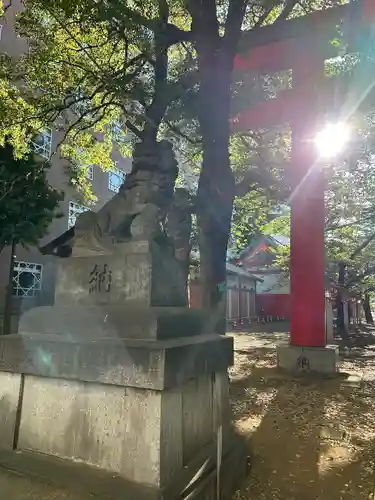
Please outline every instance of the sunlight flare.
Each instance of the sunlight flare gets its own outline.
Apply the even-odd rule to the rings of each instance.
[[[325,158],[332,158],[339,154],[345,147],[349,139],[350,135],[350,129],[348,125],[342,121],[338,123],[330,123],[325,126],[317,135],[315,139],[315,143],[321,156]]]

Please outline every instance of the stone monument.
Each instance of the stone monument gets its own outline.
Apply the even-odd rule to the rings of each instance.
[[[246,451],[232,431],[227,372],[233,356],[232,339],[202,330],[204,312],[187,308],[187,279],[191,222],[191,204],[187,193],[173,188],[179,171],[169,142],[162,141],[150,150],[143,143],[135,148],[133,167],[119,193],[98,212],[81,214],[74,228],[44,247],[41,252],[62,256],[54,306],[36,308],[24,314],[20,322],[21,335],[12,335],[0,339],[0,397],[10,398],[10,402],[0,415],[2,446],[35,452],[88,464],[117,474],[127,481],[129,489],[124,491],[124,498],[142,497],[171,500],[183,498],[211,499],[227,497],[239,476],[243,476],[246,468]]]
[[[134,152],[133,168],[117,194],[97,212],[85,212],[78,217],[75,227],[41,249],[42,253],[66,257],[61,264],[54,306],[35,309],[24,315],[20,327],[23,333],[33,333],[41,330],[49,333],[66,334],[79,338],[86,336],[111,336],[141,339],[160,339],[201,333],[201,313],[187,309],[188,296],[187,283],[190,250],[191,212],[188,193],[181,189],[173,191],[178,170],[170,142],[160,141],[157,153],[150,154],[142,142],[137,145]]]

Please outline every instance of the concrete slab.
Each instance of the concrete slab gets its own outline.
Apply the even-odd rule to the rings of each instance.
[[[277,363],[279,368],[294,373],[317,373],[325,375],[333,375],[337,373],[337,367],[339,351],[338,347],[334,345],[328,345],[324,347],[304,347],[296,346],[286,343],[280,343],[277,347]]]

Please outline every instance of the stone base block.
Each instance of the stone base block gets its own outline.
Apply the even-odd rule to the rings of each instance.
[[[187,307],[187,289],[186,282],[178,262],[173,255],[173,247],[169,244],[144,241],[134,241],[120,244],[113,244],[108,251],[101,255],[85,255],[68,259],[62,259],[60,266],[56,283],[55,304],[64,305],[80,305],[115,304],[122,305],[134,302],[145,306],[164,307]]]
[[[233,365],[233,338],[213,334],[179,338],[158,341],[112,338],[77,339],[68,335],[68,331],[65,336],[57,335],[10,335],[0,336],[0,371],[19,373],[36,376],[128,387],[158,390],[171,389],[200,376],[209,376],[213,373],[226,371],[228,366]]]
[[[19,321],[18,330],[20,334],[27,335],[43,334],[48,335],[56,335],[78,339],[93,339],[114,338],[152,340],[176,339],[178,337],[189,337],[204,334],[205,314],[203,310],[175,307],[150,307],[137,304],[129,305],[98,305],[60,305],[35,307],[23,313]]]
[[[246,454],[232,430],[227,368],[232,362],[232,339],[212,334],[154,342],[126,339],[77,340],[50,335],[29,336],[7,335],[0,339],[0,425],[0,449],[16,449],[31,457],[41,455],[66,460],[74,464],[79,462],[116,475],[129,485],[128,495],[124,488],[123,498],[142,498],[141,490],[151,494],[150,500],[177,500],[183,498],[202,500],[213,500],[217,486],[217,455],[222,454],[220,477],[221,498],[227,498],[235,483],[245,472]]]
[[[317,373],[327,375],[334,375],[337,371],[337,364],[339,351],[337,346],[333,345],[328,345],[324,347],[303,347],[291,345],[286,343],[282,343],[277,346],[277,359],[278,367],[293,373]]]
[[[168,486],[164,488],[129,481],[117,474],[89,466],[81,462],[76,462],[29,451],[19,451],[0,449],[0,466],[11,471],[37,479],[74,494],[83,494],[98,500],[134,500],[179,500],[183,499],[196,500],[229,499],[248,473],[250,462],[248,442],[237,436],[233,436],[232,440],[223,452],[220,470],[220,482],[217,481],[217,465],[215,448],[208,449],[186,465],[183,472],[175,476]],[[217,489],[218,484],[220,489],[219,496]]]

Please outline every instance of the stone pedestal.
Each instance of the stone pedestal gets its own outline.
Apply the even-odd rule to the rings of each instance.
[[[146,487],[151,494],[150,498],[172,500],[187,496],[203,500],[215,498],[218,483],[222,498],[232,490],[235,482],[246,473],[246,450],[235,437],[231,425],[227,370],[233,361],[233,339],[203,331],[203,314],[183,307],[184,293],[183,285],[174,271],[174,261],[166,249],[144,242],[133,244],[118,245],[107,255],[73,257],[62,264],[56,294],[56,304],[52,307],[42,307],[29,311],[21,318],[20,327],[23,334],[0,338],[0,400],[17,387],[17,396],[0,409],[0,421],[7,422],[6,438],[0,446],[33,451],[95,466],[120,475],[132,485],[128,492],[124,490],[124,498],[142,497],[141,492]]]
[[[0,418],[2,439],[0,447],[35,452],[89,464],[118,474],[129,482],[129,492],[142,492],[145,486],[153,493],[149,498],[177,500],[186,488],[201,490],[201,499],[211,499],[216,487],[216,462],[219,450],[221,462],[222,491],[230,491],[238,479],[246,474],[246,449],[235,437],[231,428],[231,412],[229,402],[227,368],[232,362],[233,350],[232,339],[214,334],[156,342],[118,339],[79,340],[50,335],[12,335],[0,338]]]
[[[294,373],[316,373],[326,375],[334,375],[337,371],[337,366],[339,350],[337,346],[333,345],[328,345],[324,347],[304,347],[294,346],[288,343],[280,343],[277,347],[277,362],[279,368]]]
[[[187,285],[182,279],[180,266],[174,258],[170,247],[144,241],[113,245],[113,250],[97,255],[79,256],[62,261],[59,269],[54,306],[39,307],[26,312],[20,319],[19,330],[22,334],[46,333],[78,338],[101,338],[106,337],[143,339],[154,340],[202,334],[204,326],[204,316],[201,311],[188,309],[186,305],[187,297]]]

